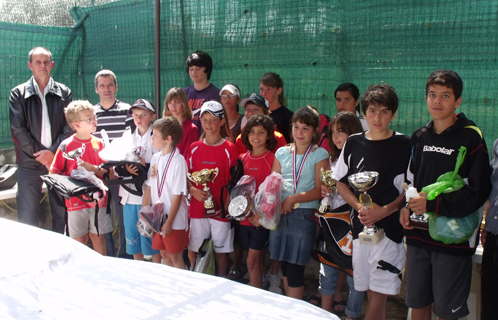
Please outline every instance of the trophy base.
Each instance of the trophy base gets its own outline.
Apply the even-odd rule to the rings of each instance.
[[[422,215],[415,215],[414,213],[410,216],[409,220],[410,222],[409,226],[412,227],[423,230],[428,230],[429,215],[425,213]]]
[[[410,220],[410,222],[409,226],[414,228],[424,230],[428,230],[428,222],[424,222],[418,221]]]
[[[218,206],[216,206],[212,208],[206,208],[204,209],[205,213],[205,218],[208,218],[217,217],[221,218],[219,214],[215,213],[220,210]]]
[[[378,229],[378,231],[372,234],[368,234],[364,232],[364,231],[359,234],[359,237],[360,243],[367,244],[376,244],[381,241],[384,237],[384,230],[382,229]]]

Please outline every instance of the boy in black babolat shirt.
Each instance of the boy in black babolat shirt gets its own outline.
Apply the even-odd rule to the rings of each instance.
[[[400,274],[405,262],[405,255],[403,243],[403,229],[399,223],[398,205],[403,198],[404,193],[402,185],[405,180],[405,172],[409,162],[410,152],[410,141],[408,137],[389,129],[389,125],[395,118],[398,105],[398,99],[393,87],[386,85],[375,85],[368,88],[361,98],[362,112],[370,128],[368,131],[349,136],[343,148],[332,177],[337,180],[337,190],[344,199],[353,209],[352,229],[353,233],[353,265],[355,290],[360,291],[367,291],[369,304],[365,320],[385,319],[385,306],[387,295],[394,295],[399,293],[401,283]],[[379,173],[378,183],[368,191],[373,203],[373,208],[369,210],[363,210],[358,198],[359,193],[354,194],[348,186],[348,177],[353,174],[368,171],[375,171]],[[365,226],[374,225],[379,228],[384,228],[385,236],[377,244],[370,244],[360,243],[358,236]]]
[[[411,139],[413,147],[410,166],[408,178],[419,191],[425,186],[435,183],[439,176],[445,173],[454,171],[460,146],[467,147],[466,155],[458,173],[467,184],[459,190],[448,193],[442,193],[433,200],[427,200],[427,195],[422,193],[409,201],[409,206],[414,213],[419,215],[429,211],[439,215],[453,217],[464,217],[478,210],[485,202],[491,190],[489,158],[485,142],[478,127],[462,113],[455,115],[455,110],[461,105],[463,82],[457,73],[447,70],[438,70],[431,74],[426,83],[426,100],[429,113],[433,119],[425,126],[414,132]],[[409,226],[410,209],[402,208],[400,218],[400,222],[405,229],[407,248],[407,286],[406,305],[412,308],[412,320],[431,319],[431,308],[440,319],[457,319],[469,314],[466,302],[470,291],[471,279],[472,257],[478,244],[478,231],[467,241],[457,244],[445,244],[432,238],[427,230],[415,229]]]

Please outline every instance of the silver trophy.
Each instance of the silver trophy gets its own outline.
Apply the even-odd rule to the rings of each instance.
[[[236,186],[231,190],[230,195],[232,199],[228,207],[228,211],[229,213],[228,218],[238,221],[242,221],[252,216],[251,206],[253,208],[253,199],[255,195],[256,187],[256,183],[254,177],[247,175],[243,175],[239,180]]]
[[[371,198],[366,192],[373,187],[378,181],[379,173],[374,171],[367,171],[354,174],[348,177],[349,185],[359,192],[364,192],[359,195],[359,201],[361,205],[363,210],[369,210],[373,208],[373,202]],[[369,226],[365,226],[363,230],[359,235],[360,243],[371,244],[376,244],[382,240],[384,236],[384,230],[378,228],[374,225]]]
[[[412,212],[412,213],[409,218],[410,220],[410,225],[408,226],[423,230],[428,230],[428,222],[429,216],[427,213],[423,213],[419,215],[417,215],[413,212],[412,211],[408,204],[408,201],[413,198],[419,197],[420,196],[416,188],[412,187],[408,188],[408,187],[407,183],[403,183],[403,187],[405,191],[405,196],[407,204],[406,208]]]
[[[250,208],[249,199],[247,196],[243,195],[239,195],[231,200],[231,201],[228,208],[229,215],[228,217],[237,221],[242,221],[248,218],[251,214]]]
[[[83,153],[83,148],[81,147],[67,153],[63,152],[64,159],[65,158],[71,160],[76,160],[78,165],[79,165],[83,162],[80,158]]]

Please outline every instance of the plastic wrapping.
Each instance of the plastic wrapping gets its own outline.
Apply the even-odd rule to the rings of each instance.
[[[272,230],[276,229],[280,220],[283,188],[283,178],[281,174],[274,172],[272,172],[259,187],[258,192],[255,197],[254,202],[255,210],[260,216],[259,222],[264,228]]]
[[[249,217],[251,211],[254,211],[254,198],[256,190],[256,182],[254,177],[247,175],[243,175],[235,186],[230,193],[231,202],[228,207],[229,214],[227,217],[238,221],[242,221]]]
[[[132,147],[128,139],[118,138],[109,143],[107,134],[104,129],[101,132],[105,145],[104,149],[99,152],[99,155],[102,160],[106,162],[113,161],[122,161],[139,162],[140,160],[138,156],[142,154],[142,147]]]
[[[78,165],[77,169],[71,171],[71,177],[77,180],[85,181],[91,183],[99,188],[105,193],[108,189],[108,188],[101,179],[96,176],[95,173],[87,170],[83,167]]]
[[[428,212],[429,216],[429,233],[434,240],[441,241],[446,244],[459,243],[465,242],[472,236],[479,225],[481,218],[479,212],[475,211],[464,217],[458,218],[437,215],[432,212]],[[467,184],[458,173],[458,171],[464,160],[466,152],[466,147],[460,147],[456,165],[454,171],[443,174],[439,177],[436,182],[423,188],[421,191],[427,194],[427,200],[433,200],[442,193],[449,193],[460,189]]]
[[[163,212],[163,206],[162,202],[158,201],[152,206],[143,206],[139,212],[140,218],[147,226],[149,228],[154,232],[158,233],[162,236],[162,227],[166,221],[168,217],[167,213]]]

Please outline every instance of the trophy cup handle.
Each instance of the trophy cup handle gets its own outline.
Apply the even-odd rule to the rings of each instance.
[[[187,173],[187,176],[188,180],[189,180],[197,185],[198,185],[196,181],[194,181],[194,180],[191,173]]]
[[[212,171],[214,174],[214,176],[211,180],[211,181],[213,184],[216,177],[217,177],[219,173],[219,169],[217,167]]]

